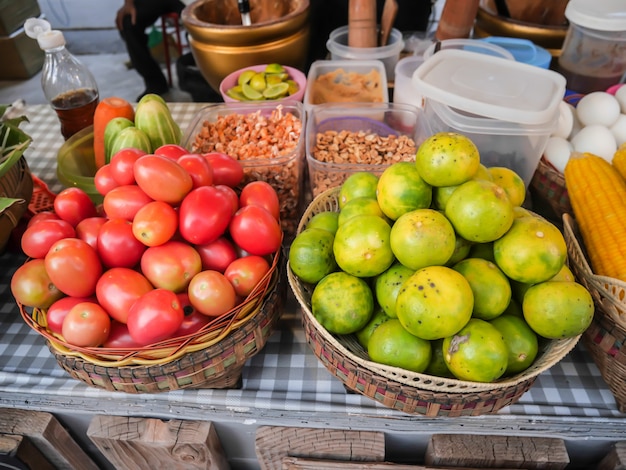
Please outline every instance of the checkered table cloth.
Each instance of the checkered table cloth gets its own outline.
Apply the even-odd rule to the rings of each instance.
[[[406,418],[406,416],[361,395],[347,392],[340,381],[330,374],[313,354],[305,340],[298,304],[292,296],[288,300],[277,330],[269,339],[264,349],[250,360],[243,370],[243,386],[239,390],[189,390],[139,396],[95,389],[69,377],[57,364],[42,338],[23,322],[10,292],[10,280],[13,272],[24,260],[24,255],[6,252],[0,258],[0,407],[5,395],[38,395],[53,396],[71,403],[75,399],[94,397],[128,401],[159,403],[167,410],[168,405],[182,402],[222,409],[249,409],[312,413],[321,412]],[[500,415],[525,418],[534,416],[562,418],[566,423],[572,418],[599,418],[618,423],[625,416],[618,412],[614,399],[601,377],[599,371],[580,343],[566,358],[539,376],[530,390],[515,404],[500,410]],[[57,192],[61,189],[55,173],[57,151],[63,143],[55,113],[46,105],[27,107],[29,122],[22,126],[34,139],[26,154],[32,172],[50,185],[50,189]],[[196,103],[169,103],[172,114],[184,130],[203,105]]]

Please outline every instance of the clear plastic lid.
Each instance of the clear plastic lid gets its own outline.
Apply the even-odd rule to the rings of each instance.
[[[623,0],[570,0],[567,5],[564,13],[567,19],[572,23],[587,28],[602,31],[626,31],[626,2]]]
[[[416,90],[427,99],[432,99],[448,106],[474,115],[511,122],[534,125],[548,122],[554,119],[559,103],[564,96],[566,81],[563,76],[555,72],[512,60],[460,50],[449,49],[437,52],[417,68],[412,79]]]
[[[66,42],[63,33],[58,30],[52,30],[50,23],[43,19],[39,18],[29,18],[24,23],[25,32],[29,37],[37,40],[39,45],[42,50],[47,50],[66,45]]]

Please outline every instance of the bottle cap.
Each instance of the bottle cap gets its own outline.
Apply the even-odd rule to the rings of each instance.
[[[37,40],[41,49],[46,50],[62,46],[66,44],[64,36],[62,32],[57,30],[52,30],[49,22],[40,18],[28,18],[24,24],[25,32],[29,37]]]

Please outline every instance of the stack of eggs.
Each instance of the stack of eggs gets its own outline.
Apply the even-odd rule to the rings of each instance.
[[[573,152],[583,153],[588,152],[602,157],[610,162],[618,147],[626,142],[626,86],[620,86],[614,93],[598,91],[583,96],[575,107],[565,102],[561,103],[559,122],[556,129],[548,140],[543,156],[562,174],[566,164]]]

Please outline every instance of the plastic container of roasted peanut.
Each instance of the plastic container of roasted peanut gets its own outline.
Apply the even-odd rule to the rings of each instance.
[[[310,188],[313,197],[332,187],[341,185],[350,174],[360,171],[367,171],[380,175],[390,165],[399,161],[414,161],[417,148],[431,134],[430,127],[424,118],[422,110],[410,104],[384,103],[328,103],[315,106],[308,112],[306,136],[306,153]]]
[[[244,171],[244,179],[242,186],[251,181],[260,180],[270,183],[278,193],[281,206],[281,221],[286,237],[294,235],[304,202],[303,184],[305,165],[305,148],[304,139],[306,120],[302,102],[293,101],[281,101],[280,103],[268,101],[249,103],[226,103],[210,105],[204,108],[193,118],[182,139],[182,145],[189,150],[196,153],[221,152],[229,155],[242,163]]]

